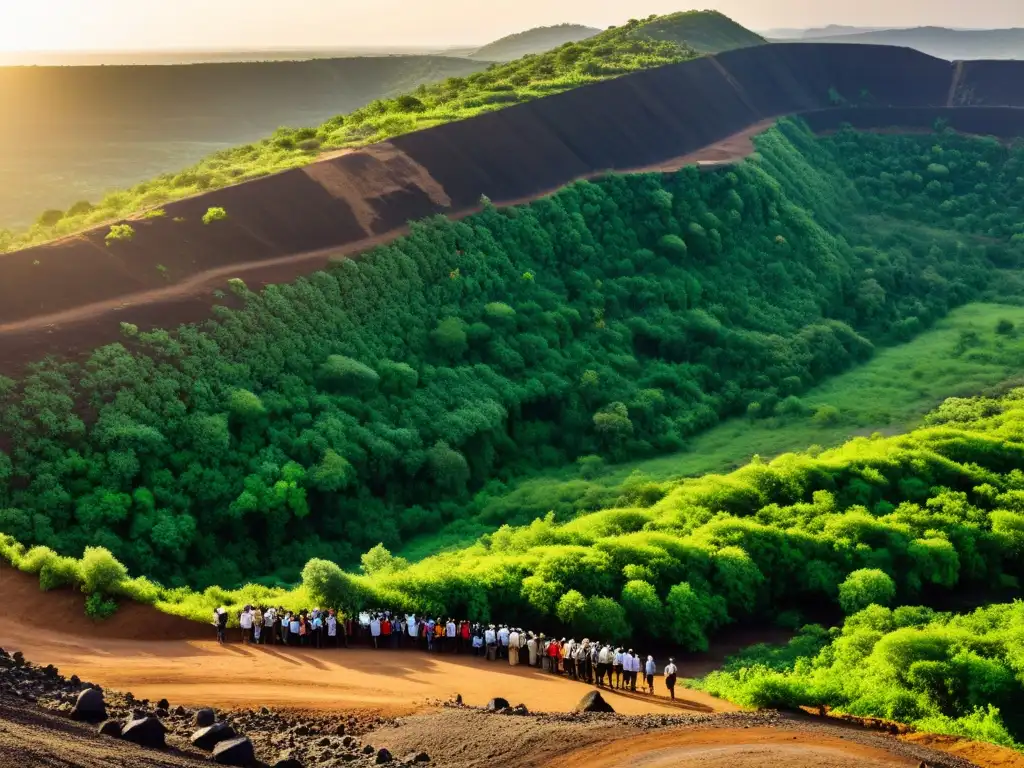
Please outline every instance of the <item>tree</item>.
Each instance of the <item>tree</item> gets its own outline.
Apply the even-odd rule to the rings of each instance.
[[[381,542],[362,555],[360,559],[363,572],[367,575],[383,574],[405,569],[410,564],[403,558],[394,556]]]
[[[709,648],[707,633],[725,621],[726,617],[724,600],[720,597],[696,591],[689,583],[683,582],[671,587],[664,606],[668,617],[670,638],[688,650],[705,651]]]
[[[620,602],[631,625],[640,633],[649,637],[656,638],[663,636],[665,622],[664,607],[654,587],[648,582],[641,580],[632,580],[627,582],[623,588]]]
[[[892,578],[879,569],[860,569],[849,574],[839,587],[839,605],[848,616],[874,604],[885,606],[891,603],[896,594],[896,585]]]
[[[348,392],[356,394],[363,394],[371,392],[376,388],[381,376],[370,367],[352,358],[341,355],[330,355],[320,369],[320,376],[326,384],[343,392]]]
[[[468,342],[464,321],[456,317],[449,317],[442,320],[431,333],[431,340],[440,352],[450,358],[457,358],[463,355],[468,347]]]
[[[569,590],[558,599],[555,609],[555,613],[558,619],[564,624],[568,626],[574,625],[580,618],[583,614],[586,608],[586,600],[582,594],[576,590]]]

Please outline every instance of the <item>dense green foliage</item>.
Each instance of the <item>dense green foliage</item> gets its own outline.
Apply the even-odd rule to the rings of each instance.
[[[688,25],[699,22],[701,30],[734,24],[716,13],[713,23],[702,22],[700,14],[692,17],[685,14],[666,24],[653,17],[644,21],[633,20],[577,42],[568,43],[550,51],[497,65],[465,77],[454,77],[390,98],[380,98],[349,114],[336,116],[316,127],[282,128],[261,141],[218,152],[179,173],[164,174],[126,190],[111,193],[95,205],[84,202],[65,212],[51,211],[28,231],[17,234],[0,230],[0,252],[17,249],[119,218],[184,197],[310,163],[323,151],[361,146],[434,125],[450,122],[636,71],[692,59],[700,54],[684,42]],[[643,35],[646,24],[658,24],[659,38]]]
[[[849,617],[841,628],[828,631],[817,625],[806,626],[786,647],[754,646],[728,661],[724,668],[695,683],[698,687],[748,707],[826,707],[853,715],[879,717],[907,723],[926,731],[956,735],[1021,749],[1024,741],[1024,602],[994,605],[960,616],[936,612],[924,607],[902,607],[892,610],[875,605]]]
[[[830,148],[851,152],[849,135],[818,143],[797,123],[788,123],[761,138],[759,159],[730,171],[618,176],[573,185],[551,198],[501,212],[491,207],[461,223],[439,219],[417,226],[409,237],[296,283],[255,294],[233,285],[246,300],[243,310],[221,309],[206,327],[127,335],[133,350],[115,343],[83,363],[45,363],[20,382],[0,381],[0,429],[11,441],[0,461],[0,531],[72,555],[90,545],[105,547],[135,572],[175,585],[233,585],[260,573],[291,581],[312,555],[352,565],[365,550],[381,541],[390,548],[466,513],[467,492],[485,500],[528,471],[598,454],[614,461],[673,451],[722,417],[746,412],[756,419],[800,409],[797,397],[807,386],[871,355],[871,339],[906,338],[986,286],[995,272],[990,259],[1013,261],[1010,245],[915,236],[912,230],[840,224],[836,213],[869,206],[838,170]],[[985,141],[930,137],[920,141],[946,143],[998,167],[1015,163],[1015,154]],[[913,168],[919,155],[904,151],[897,159]]]

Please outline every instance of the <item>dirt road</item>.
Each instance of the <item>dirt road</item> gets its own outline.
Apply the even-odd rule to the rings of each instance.
[[[467,704],[482,705],[497,695],[534,710],[569,711],[591,687],[558,678],[524,666],[511,667],[505,662],[489,662],[466,655],[430,655],[420,650],[324,649],[293,649],[280,646],[243,646],[237,641],[221,646],[212,639],[213,629],[162,614],[149,607],[126,603],[111,620],[95,624],[84,616],[82,594],[69,590],[41,593],[35,578],[4,568],[0,575],[0,646],[10,651],[21,650],[34,664],[53,664],[69,675],[154,700],[164,698],[184,705],[232,708],[268,706],[279,709],[314,710],[371,710],[391,715],[421,711],[433,700],[445,700],[460,693]],[[608,698],[617,711],[629,714],[729,711],[737,707],[696,691],[677,690],[678,701],[671,705],[662,686],[660,697],[609,692]],[[25,617],[48,617],[42,624]]]

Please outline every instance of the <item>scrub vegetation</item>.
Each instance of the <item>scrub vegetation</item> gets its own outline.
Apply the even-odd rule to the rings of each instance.
[[[695,12],[636,20],[543,53],[528,55],[507,63],[496,63],[484,71],[461,77],[454,77],[390,98],[380,98],[348,114],[336,116],[316,127],[282,128],[261,141],[217,152],[181,172],[164,174],[125,190],[113,192],[95,204],[83,200],[66,211],[48,210],[27,232],[0,231],[0,252],[14,250],[135,214],[174,200],[312,163],[322,152],[362,146],[424,128],[469,117],[636,71],[692,59],[713,49],[716,40],[734,41],[741,32],[757,37],[718,12]],[[701,42],[699,50],[685,41],[691,29]]]
[[[1020,307],[977,304],[943,322],[957,306],[981,300],[1020,301],[1024,149],[944,131],[907,136],[840,133],[817,139],[798,121],[785,121],[756,140],[757,154],[735,168],[611,176],[575,184],[529,205],[416,224],[408,236],[305,279],[255,293],[236,280],[241,308],[219,307],[213,321],[175,331],[133,332],[82,362],[44,361],[19,381],[0,379],[0,552],[19,569],[38,574],[43,589],[78,584],[98,616],[126,596],[202,620],[214,606],[249,603],[368,605],[549,627],[615,640],[633,638],[700,651],[728,623],[848,619],[844,630],[805,630],[768,673],[745,657],[705,685],[721,695],[834,707],[904,719],[1011,745],[1021,741],[1020,722],[995,710],[1016,705],[1020,681],[1019,607],[997,606],[968,618],[895,611],[884,621],[879,606],[973,604],[1018,594],[1024,566],[1024,390],[946,400],[904,436],[864,435],[826,451],[827,436],[887,418],[911,419],[957,375],[1019,366]],[[691,451],[708,431],[728,418],[757,434],[804,431],[801,450],[750,462],[728,475],[703,474]],[[850,369],[864,373],[918,337],[941,352],[917,358],[892,380],[921,382],[919,391],[857,414],[828,380]],[[499,526],[469,546],[416,561],[395,555],[405,543],[461,520]],[[546,488],[526,515],[513,499],[520,482],[549,467],[571,468],[576,477]],[[626,461],[665,462],[654,475],[605,468]],[[908,632],[934,639],[900,646]],[[874,644],[858,634],[868,616]]]

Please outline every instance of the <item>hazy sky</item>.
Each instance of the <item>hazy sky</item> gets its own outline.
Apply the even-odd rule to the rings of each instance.
[[[635,17],[689,9],[684,0],[416,0],[103,0],[0,0],[0,51],[33,50],[106,50],[110,49],[400,45],[479,44],[512,32],[543,24],[575,22],[604,27]],[[971,27],[1024,26],[1024,0],[698,0],[699,7],[714,7],[751,28],[816,26],[831,23],[873,26],[937,25]]]

